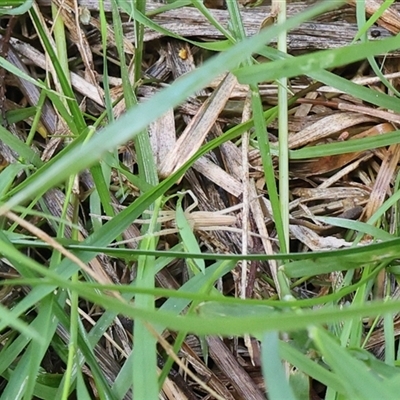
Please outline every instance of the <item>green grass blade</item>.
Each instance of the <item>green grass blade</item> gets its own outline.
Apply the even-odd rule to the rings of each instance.
[[[313,339],[325,360],[340,378],[345,386],[348,398],[364,400],[386,399],[389,400],[396,398],[397,395],[392,388],[385,386],[373,373],[367,365],[356,359],[345,349],[340,346],[326,331],[321,328],[310,328],[310,337]]]
[[[298,370],[302,371],[317,381],[338,392],[345,393],[345,389],[340,378],[337,375],[325,368],[317,362],[301,352],[290,344],[284,341],[279,341],[279,349],[281,357],[297,368]]]
[[[232,71],[237,77],[240,82],[244,84],[257,84],[260,82],[275,80],[284,77],[292,77],[300,75],[308,75],[315,71],[337,67],[353,62],[361,60],[372,54],[379,54],[392,51],[398,48],[398,37],[381,40],[378,42],[373,42],[354,45],[336,49],[321,51],[296,57],[296,63],[291,59],[282,60],[271,63],[265,63],[238,68]]]
[[[376,105],[380,107],[398,112],[400,112],[400,102],[393,98],[393,97],[382,92],[367,88],[327,71],[323,70],[315,70],[309,73],[310,77],[329,86],[331,86],[345,93],[347,93],[366,102]],[[265,47],[258,53],[271,60],[290,59],[293,61],[293,57],[282,53],[277,50],[270,47]]]
[[[69,82],[69,77],[66,76],[62,67],[46,33],[41,26],[40,20],[35,10],[32,7],[30,14],[33,22],[42,40],[47,53],[48,53],[51,61],[52,62],[61,86],[72,117],[73,117],[74,124],[69,126],[69,127],[75,135],[79,135],[86,127],[86,125],[73,91]]]
[[[293,400],[297,399],[290,386],[283,367],[279,353],[279,332],[270,332],[263,335],[261,345],[261,354],[262,368],[264,379],[268,388],[268,398],[272,400],[278,400],[282,399]]]
[[[306,147],[298,150],[290,151],[290,159],[294,160],[297,159],[302,159],[322,157],[364,151],[387,146],[398,143],[400,142],[400,132],[399,130],[377,136],[356,139],[343,142],[339,142],[328,144],[323,144],[316,146]]]
[[[6,129],[2,126],[0,126],[0,139],[12,149],[21,157],[28,163],[32,163],[34,166],[39,167],[44,164],[36,152],[34,151],[17,137],[13,135]]]
[[[176,222],[182,242],[184,246],[185,250],[191,253],[196,253],[200,254],[202,253],[196,238],[190,225],[186,217],[182,207],[182,197],[180,197],[177,203],[176,210]],[[195,263],[200,271],[204,274],[205,272],[205,264],[203,259],[199,258],[194,260]]]
[[[354,43],[359,40],[365,35],[366,35],[368,31],[379,19],[383,15],[385,11],[389,9],[391,5],[396,1],[394,0],[385,0],[380,6],[378,10],[361,26],[360,26],[358,31],[356,35],[353,40],[353,44]],[[363,9],[364,19],[365,17],[365,3]],[[358,3],[356,3],[357,5],[358,7]]]
[[[3,325],[12,327],[36,342],[39,344],[43,344],[43,338],[38,330],[37,331],[17,317],[12,311],[10,311],[5,307],[0,304],[0,312],[1,316],[0,320]]]

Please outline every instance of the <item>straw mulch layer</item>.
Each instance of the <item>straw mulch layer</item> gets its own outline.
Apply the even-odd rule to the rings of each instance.
[[[345,230],[319,222],[317,216],[331,216],[366,222],[391,192],[398,169],[400,145],[396,144],[387,148],[291,162],[290,251],[299,252],[341,248],[349,245]],[[240,253],[242,249],[242,198],[244,176],[250,200],[248,253],[279,252],[259,151],[250,144],[247,154],[248,165],[243,166],[242,143],[236,141],[225,143],[216,150],[199,159],[176,186],[176,191],[189,191],[184,202],[185,207],[196,204],[186,212],[204,252]],[[229,75],[215,81],[151,125],[149,129],[160,179],[167,177],[184,163],[204,142],[219,136],[229,128],[248,119],[248,89]],[[389,110],[381,110],[332,88],[313,83],[305,76],[289,81],[292,92],[302,94],[300,99],[289,107],[289,147],[293,150],[308,146],[384,134],[396,130],[400,117]],[[205,365],[199,340],[189,335],[179,354],[189,368],[225,399],[262,399],[263,386],[256,340],[225,340],[215,337],[207,338],[210,361]],[[79,0],[77,10],[72,0],[56,0],[65,23],[68,36],[72,87],[83,111],[89,116],[97,117],[104,111],[103,68],[98,1]],[[185,74],[213,55],[197,47],[146,28],[143,67],[143,83],[136,89],[141,102]],[[354,8],[350,3],[288,33],[288,51],[293,55],[350,44],[357,31]],[[43,78],[50,73],[45,55],[28,17],[0,20],[2,54],[15,66],[35,78]],[[0,105],[7,129],[25,141],[32,119],[17,123],[9,121],[12,110],[38,103],[39,90],[34,86],[1,69],[0,78]],[[240,287],[240,270],[236,270],[218,284],[224,294],[236,296],[245,289],[246,297],[269,298],[276,296],[273,272],[277,267],[272,263],[253,262],[249,264],[246,288]],[[223,38],[194,8],[185,7],[152,16],[156,23],[180,35],[198,41],[207,41]],[[37,134],[32,146],[45,161],[55,156],[66,143],[68,132],[50,102],[46,101]],[[114,111],[116,119],[125,111],[114,33],[110,23],[108,35],[108,68],[112,99],[117,102]],[[207,392],[173,368],[169,376],[170,393],[164,392],[164,398],[211,399]],[[114,381],[127,355],[104,339],[96,347],[96,358],[110,381]],[[134,279],[135,267],[107,257],[98,257],[90,263],[93,269],[104,271],[110,281],[127,283]],[[334,72],[348,79],[379,91],[385,90],[366,62],[344,67]],[[139,190],[115,170],[110,188],[115,210],[133,202],[139,194]],[[293,287],[296,296],[303,298],[324,295],[343,277],[332,273]],[[176,290],[189,278],[183,261],[176,261],[157,274],[157,286]],[[368,33],[371,39],[377,40],[399,33],[400,17],[394,4],[392,12],[386,13]],[[160,236],[159,250],[168,249],[179,241],[174,224],[175,199],[171,199],[163,211],[165,235]],[[87,237],[86,222],[90,220],[87,196],[95,185],[88,171],[80,174],[81,222],[81,238]],[[269,6],[242,9],[243,19],[248,35],[256,34],[269,12]],[[132,322],[120,317],[107,332],[125,349],[130,349]],[[395,53],[386,58],[377,58],[395,88],[399,88],[399,59]],[[60,216],[65,199],[62,190],[55,188],[45,195],[44,204],[52,215]],[[131,142],[118,150],[121,162],[128,171],[137,172],[135,148]],[[132,61],[134,50],[133,23],[123,14],[125,32],[124,48],[128,63]],[[260,86],[265,111],[277,104],[277,84],[269,83]],[[28,288],[19,288],[0,293],[3,304],[12,305],[19,301]],[[50,0],[38,0],[38,9],[44,26],[51,30]],[[132,225],[123,238],[131,248],[136,248],[141,226],[139,222]],[[62,373],[64,364],[51,353],[42,367],[49,372]],[[17,155],[2,141],[0,151],[3,167],[17,160]],[[381,354],[382,334],[379,328],[370,339],[369,349]],[[211,10],[215,17],[227,26],[229,13],[223,7]],[[81,307],[94,321],[102,311],[82,302]],[[30,221],[53,235],[52,227],[39,217],[30,217]],[[2,278],[15,277],[16,271],[4,262],[0,268]],[[277,121],[267,127],[272,147],[277,141]],[[304,10],[307,4],[301,2],[288,5],[288,15]],[[31,256],[47,264],[46,253],[32,250]],[[319,399],[324,390],[315,382],[311,398]],[[68,343],[68,334],[60,324],[57,334]],[[154,11],[160,4],[149,2],[148,9]],[[164,366],[163,354],[160,350],[159,367]],[[172,342],[175,336],[172,332],[164,336]],[[389,214],[386,223],[390,225],[395,219]],[[111,11],[110,2],[105,2],[107,13]],[[92,373],[85,369],[89,382]],[[396,227],[388,226],[388,231],[393,232]],[[90,328],[89,318],[85,323]]]

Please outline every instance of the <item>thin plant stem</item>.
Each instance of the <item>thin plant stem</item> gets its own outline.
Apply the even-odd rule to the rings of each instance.
[[[289,200],[289,189],[288,185],[289,177],[289,164],[288,141],[288,110],[287,87],[287,77],[278,79],[278,109],[279,143],[279,193],[281,213],[284,235],[284,239],[285,243],[284,248],[287,249],[289,241],[289,212],[288,208]],[[286,22],[286,0],[277,0],[273,2],[273,6],[277,11],[277,23],[280,24]],[[287,31],[282,31],[278,37],[278,50],[286,54],[287,52]]]

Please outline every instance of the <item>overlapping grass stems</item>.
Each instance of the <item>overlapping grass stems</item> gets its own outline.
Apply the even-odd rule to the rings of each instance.
[[[180,243],[168,252],[157,252],[157,215],[164,195],[199,157],[224,142],[238,137],[250,128],[255,128],[281,249],[287,249],[287,204],[279,202],[271,156],[277,149],[269,145],[265,129],[267,123],[286,110],[286,106],[263,113],[257,83],[304,74],[382,108],[400,112],[399,99],[354,84],[329,72],[331,68],[398,48],[398,38],[350,47],[293,57],[267,47],[267,41],[334,6],[333,2],[325,2],[276,26],[268,27],[253,38],[244,39],[238,8],[230,3],[231,30],[227,31],[198,0],[191,3],[226,36],[226,41],[211,43],[192,43],[221,52],[195,71],[185,76],[144,103],[138,104],[125,61],[120,63],[127,111],[120,119],[112,122],[111,99],[106,89],[108,125],[95,134],[102,121],[101,117],[91,126],[87,126],[70,85],[67,63],[60,64],[58,60],[67,60],[61,21],[57,22],[54,35],[58,56],[36,5],[30,8],[29,15],[56,72],[61,93],[48,89],[49,82],[36,82],[1,58],[0,64],[12,74],[32,80],[53,103],[75,139],[50,161],[44,164],[26,143],[16,139],[4,128],[0,126],[0,138],[18,153],[23,166],[30,164],[25,181],[12,185],[21,167],[9,166],[0,175],[1,215],[29,204],[21,213],[27,215],[47,190],[67,182],[64,189],[67,198],[74,202],[73,186],[74,176],[89,167],[96,185],[91,204],[93,212],[102,208],[111,219],[98,227],[81,244],[65,242],[65,224],[58,224],[57,238],[86,264],[99,253],[111,254],[127,261],[134,259],[138,261],[138,276],[132,285],[96,285],[87,273],[80,271],[76,263],[54,250],[46,267],[25,255],[24,248],[44,245],[40,240],[25,241],[6,230],[0,231],[1,255],[12,263],[23,279],[3,281],[3,285],[18,284],[32,287],[22,300],[12,308],[0,307],[0,332],[4,332],[0,357],[0,373],[8,381],[1,396],[6,399],[57,398],[67,399],[72,391],[80,399],[90,398],[90,390],[82,372],[83,363],[89,365],[100,399],[120,399],[133,386],[134,399],[155,400],[170,363],[158,378],[156,339],[149,325],[160,335],[166,327],[178,331],[177,345],[181,343],[187,331],[201,335],[252,335],[262,342],[261,361],[270,399],[299,399],[308,396],[308,375],[327,386],[326,399],[392,399],[397,397],[400,389],[392,314],[400,310],[400,302],[390,300],[370,303],[366,300],[377,273],[400,256],[400,240],[379,229],[358,222],[348,223],[347,228],[367,232],[382,242],[375,245],[325,253],[315,260],[312,253],[246,257],[254,259],[281,259],[287,262],[280,272],[284,277],[283,284],[293,276],[301,279],[337,270],[351,271],[363,267],[362,278],[355,284],[349,279],[334,293],[315,299],[294,301],[276,300],[265,301],[245,300],[223,297],[213,290],[214,282],[232,270],[241,256],[210,256],[215,261],[203,271],[197,273],[177,291],[168,291],[155,288],[154,275],[176,257],[211,259],[209,255],[202,255],[182,238]],[[233,71],[241,82],[250,83],[252,91],[253,120],[234,127],[220,137],[206,144],[178,171],[159,183],[146,131],[147,125],[228,70]],[[93,348],[118,314],[135,319],[133,352],[128,357],[113,384],[108,381],[94,354]],[[136,178],[142,193],[136,201],[116,216],[111,206],[109,187],[112,165],[118,165],[117,147],[133,138],[138,155],[139,174]],[[140,1],[134,6],[122,1],[113,2],[113,27],[120,59],[124,61],[120,10],[127,12],[135,23],[136,41],[136,82],[142,78],[139,74],[143,48],[143,27],[148,26],[172,36],[145,16],[145,1]],[[362,317],[373,317],[384,316],[386,355],[385,362],[379,361],[362,349]],[[154,211],[147,231],[148,235],[137,251],[107,248],[146,208]],[[289,152],[283,146],[279,156],[297,159],[349,152],[349,144],[335,143]],[[104,313],[88,334],[78,314],[78,298],[86,299],[104,308]],[[51,347],[67,365],[66,373],[54,383],[41,367],[41,361]],[[352,143],[352,151],[398,143],[398,131],[389,135],[358,140]],[[372,225],[400,200],[398,181],[393,194],[369,221]],[[311,341],[316,359],[303,354],[305,332]],[[104,54],[106,54],[106,17],[100,7]],[[69,347],[63,344],[58,328],[60,323],[69,332]],[[255,52],[265,56],[272,62],[257,65],[251,57]],[[282,367],[282,359],[297,368],[288,379]],[[345,309],[336,304],[349,292],[355,296]],[[280,332],[293,332],[293,342],[280,341]],[[159,309],[154,308],[157,295],[169,298]],[[285,188],[286,173],[281,179],[281,193]],[[72,238],[78,237],[75,225]],[[180,314],[189,305],[189,312]],[[63,209],[62,220],[67,218]]]

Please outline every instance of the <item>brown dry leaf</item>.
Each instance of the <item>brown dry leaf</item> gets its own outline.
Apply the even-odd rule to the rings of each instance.
[[[160,169],[162,161],[166,158],[171,150],[174,146],[176,142],[175,131],[175,120],[173,108],[169,110],[169,111],[155,121],[150,124],[148,130],[152,149],[155,162],[158,170]]]
[[[97,104],[104,107],[104,94],[102,89],[98,85],[94,85],[88,82],[83,78],[77,74],[72,71],[70,75],[71,83],[72,87],[78,92],[97,103]],[[47,66],[47,63],[44,55],[32,46],[29,44],[15,38],[12,38],[10,41],[15,49],[19,55],[24,57],[28,60],[34,65],[46,70]]]
[[[236,78],[231,74],[227,74],[220,86],[216,89],[211,97],[202,105],[197,114],[186,128],[177,141],[175,146],[169,154],[163,161],[161,165],[159,174],[162,178],[166,178],[184,164],[200,147],[211,128],[227,101],[233,88],[236,83]]]
[[[229,379],[231,383],[236,390],[240,397],[238,398],[256,400],[265,400],[265,397],[257,387],[253,380],[249,376],[247,372],[241,367],[237,360],[221,339],[217,337],[210,336],[206,338],[211,357],[221,370]]]
[[[300,177],[305,176],[313,176],[325,174],[325,173],[336,170],[346,165],[352,161],[360,157],[364,153],[347,153],[347,154],[328,156],[313,160],[309,161],[299,162],[301,163],[294,162],[291,169],[295,175]]]
[[[361,114],[367,115],[378,118],[382,120],[395,123],[400,124],[400,116],[399,114],[370,107],[367,107],[356,105],[345,103],[338,103],[337,107],[341,110],[348,111],[357,112]]]
[[[381,165],[372,190],[370,198],[365,209],[364,219],[368,220],[383,203],[385,198],[390,192],[390,186],[395,177],[400,158],[400,144],[393,144],[385,152],[385,157]]]
[[[357,199],[357,204],[369,198],[370,194],[370,190],[365,189],[367,188],[347,187],[323,188],[318,187],[316,188],[295,188],[292,192],[293,195],[300,197],[302,202],[309,202],[317,200],[328,200],[333,198],[338,199],[353,199]]]
[[[243,191],[241,182],[233,177],[222,169],[222,168],[215,164],[207,158],[203,156],[198,160],[194,163],[193,168],[213,182],[219,187],[223,188],[227,192],[238,198],[242,195]]]
[[[54,4],[56,4],[60,13],[60,15],[71,36],[71,40],[75,43],[80,54],[85,67],[85,79],[89,81],[92,85],[97,86],[96,77],[95,78],[93,57],[91,48],[84,32],[81,28],[79,21],[79,12],[77,2],[77,0],[54,0]]]
[[[344,167],[339,170],[333,175],[327,179],[322,182],[319,186],[321,188],[327,188],[332,186],[353,172],[357,173],[360,169],[360,165],[373,157],[373,153],[371,152],[361,157]]]
[[[298,240],[302,243],[306,245],[310,250],[315,251],[321,251],[338,249],[352,246],[352,242],[348,242],[343,239],[338,238],[331,236],[324,237],[318,235],[315,231],[304,226],[296,225],[290,225],[290,233]]]
[[[336,133],[357,125],[368,122],[374,122],[375,119],[365,115],[361,115],[357,113],[345,112],[340,112],[323,118],[307,127],[301,131],[294,134],[289,134],[289,149],[295,149],[314,142],[318,142],[322,139],[327,138]]]
[[[45,128],[45,130],[39,132],[44,138],[49,134],[54,134],[56,129],[57,116],[52,105],[51,105],[49,101],[45,101],[42,109],[41,120]],[[24,95],[27,102],[33,106],[35,106],[38,104],[40,96],[40,91],[34,84],[16,76],[15,77],[19,88]],[[13,45],[11,45],[8,52],[8,61],[16,67],[28,75],[30,74],[28,69],[22,61],[18,53],[14,49],[14,42],[11,38],[10,42]]]
[[[377,22],[378,24],[394,34],[398,34],[400,31],[400,14],[393,6],[384,11],[383,15],[379,18]],[[365,5],[366,11],[368,15],[372,15],[377,12],[382,5],[382,1],[372,0],[366,0]],[[356,0],[347,0],[347,2],[353,6],[356,6]]]
[[[358,152],[354,153],[348,153],[323,157],[318,159],[308,160],[298,162],[294,161],[292,163],[293,169],[293,173],[298,176],[320,175],[332,171],[336,170],[363,156],[366,152]],[[352,137],[352,139],[357,139],[379,135],[393,131],[394,129],[392,125],[388,123],[384,123],[375,126]]]
[[[221,155],[223,159],[223,163],[226,170],[236,181],[240,181],[242,176],[241,165],[240,149],[234,144],[230,141],[223,143],[220,147]],[[220,124],[216,124],[216,129],[218,137],[223,133],[219,125]]]

